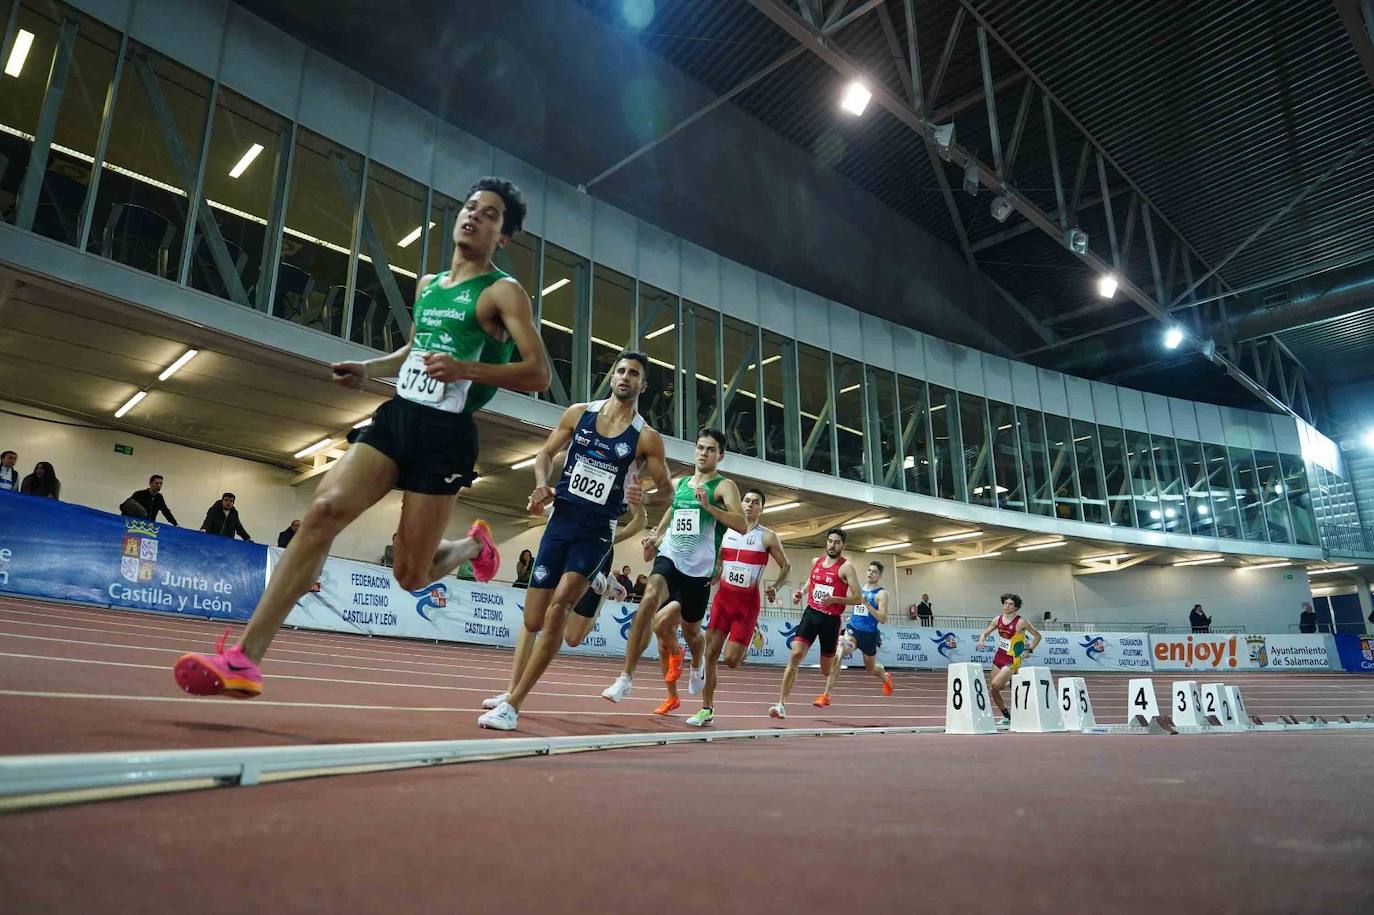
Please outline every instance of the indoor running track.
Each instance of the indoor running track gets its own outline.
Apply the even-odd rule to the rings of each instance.
[[[662,911],[773,912],[1011,907],[1019,912],[1368,910],[1374,903],[1374,802],[1369,787],[1374,731],[1332,731],[1164,737],[1051,735],[821,737],[628,749],[325,778],[0,815],[0,880],[7,912],[124,910],[387,912]],[[0,600],[0,754],[395,740],[501,738],[475,727],[480,699],[503,686],[510,656],[506,651],[285,631],[273,648],[263,700],[198,700],[178,694],[168,671],[181,651],[206,648],[221,628],[192,619]],[[619,668],[613,660],[558,658],[522,717],[522,734],[554,735],[682,729],[683,715],[656,719],[651,661],[629,699],[613,707],[597,695]],[[897,695],[885,699],[861,671],[846,671],[831,710],[812,715],[819,672],[801,675],[786,726],[941,724],[944,675],[897,673]],[[1374,679],[1337,674],[1225,677],[1243,686],[1250,711],[1266,719],[1281,713],[1361,716],[1374,710]],[[765,716],[780,669],[747,668],[722,675],[722,728],[780,727]],[[1125,720],[1125,680],[1106,675],[1087,678],[1100,721]]]

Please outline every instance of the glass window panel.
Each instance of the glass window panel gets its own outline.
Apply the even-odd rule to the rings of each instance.
[[[961,455],[956,454],[958,396],[956,392],[931,383],[929,389],[933,461],[932,473],[936,488],[935,495],[942,498],[964,501],[966,491],[962,488],[963,480]]]
[[[896,464],[898,429],[898,417],[896,409],[895,373],[869,367],[867,371],[866,399],[869,411],[870,458],[874,463],[875,484],[900,488]]]
[[[91,248],[103,256],[172,279],[179,275],[182,235],[189,191],[193,187],[208,113],[209,79],[131,42],[127,48],[107,147],[106,165],[101,174],[91,232]]]
[[[1050,480],[1053,491],[1056,517],[1068,520],[1083,520],[1074,461],[1075,445],[1069,419],[1051,414],[1044,414],[1047,450],[1049,458]]]
[[[355,289],[351,312],[344,308],[340,320],[348,320],[350,340],[390,353],[409,335],[409,310],[415,298],[422,251],[416,242],[425,216],[426,189],[422,185],[371,161],[368,167]],[[326,302],[345,303],[344,290],[327,290]]]
[[[1204,444],[1203,451],[1208,467],[1208,482],[1218,538],[1242,539],[1239,514],[1240,510],[1239,494],[1234,488],[1226,448],[1218,445]]]
[[[540,238],[522,232],[510,241],[505,247],[498,248],[493,257],[494,264],[517,280],[533,300],[537,290],[538,278]],[[440,269],[450,269],[452,253],[451,231],[446,232],[440,227],[445,224],[440,223],[437,227],[431,230],[431,237],[437,245],[439,236],[447,236],[450,240],[450,260],[444,262]]]
[[[428,232],[424,234],[424,252],[422,273],[437,273],[450,269],[455,245],[454,236],[463,202],[433,190],[431,196]],[[526,288],[533,295],[534,282],[532,277]],[[506,269],[501,262],[500,251],[495,259],[498,267]],[[411,244],[419,245],[418,239]]]
[[[934,496],[934,481],[928,425],[929,419],[927,408],[927,388],[925,382],[900,375],[898,380],[903,450],[903,470],[906,491]]]
[[[1127,445],[1136,515],[1140,529],[1163,530],[1163,514],[1159,504],[1158,487],[1149,437],[1146,433],[1127,430],[1125,434]]]
[[[1083,516],[1083,520],[1094,523],[1105,524],[1111,523],[1100,456],[1098,432],[1096,424],[1073,419],[1071,424]]]
[[[804,465],[805,469],[827,474],[832,473],[830,429],[832,414],[828,383],[830,371],[829,356],[825,351],[805,344],[798,344],[800,415]]]
[[[994,473],[999,507],[1023,512],[1027,510],[1021,463],[1021,453],[1018,440],[1016,410],[1011,405],[995,401],[988,401],[989,415],[993,446]]]
[[[641,400],[641,411],[654,428],[667,435],[679,435],[676,405],[678,386],[675,379],[677,362],[678,330],[678,297],[660,289],[641,283],[639,287],[639,310],[641,327],[646,329],[640,347],[650,359],[645,396]]]
[[[543,287],[540,299],[540,315],[541,333],[550,357],[553,373],[549,390],[539,397],[566,406],[573,403],[575,357],[575,330],[578,300],[586,294],[590,268],[588,260],[546,241],[541,283]]]
[[[1254,453],[1263,509],[1269,540],[1276,543],[1294,543],[1293,535],[1290,529],[1283,471],[1276,452],[1256,451]]]
[[[625,351],[634,335],[634,286],[632,278],[597,263],[593,268],[591,353],[589,387],[593,401],[605,397],[609,391],[610,375],[619,353]]]
[[[684,437],[693,438],[700,427],[719,421],[714,415],[719,402],[718,358],[719,333],[717,327],[720,316],[713,309],[684,299],[684,323],[687,329],[683,344],[684,356],[681,375],[685,389],[691,376],[687,414],[685,418]]]
[[[757,325],[750,325],[731,317],[725,317],[723,323],[724,370],[723,379],[723,395],[729,395],[729,385],[734,384],[735,388],[726,405],[723,429],[726,433],[727,447],[731,452],[753,457],[759,456],[758,431],[757,433],[759,376],[757,341]]]
[[[1294,539],[1298,544],[1314,546],[1320,545],[1317,529],[1315,513],[1302,459],[1298,455],[1279,454],[1283,476],[1283,491],[1288,504]]]
[[[256,305],[260,301],[248,291],[262,294],[261,307],[266,307],[267,284],[258,283],[267,249],[267,224],[272,214],[277,180],[287,148],[288,121],[222,87],[217,98],[203,182],[203,203],[217,227],[229,265],[220,265],[214,254],[212,239],[198,225],[188,280],[193,287],[244,305]]]
[[[1200,443],[1179,439],[1177,443],[1182,481],[1185,488],[1186,505],[1192,533],[1202,536],[1216,536],[1216,519],[1211,502],[1208,469]]]
[[[765,330],[762,335],[762,384],[764,396],[761,408],[764,412],[764,450],[762,456],[771,461],[799,466],[800,445],[795,427],[796,397],[795,342]]]
[[[1235,492],[1244,540],[1263,541],[1267,540],[1264,517],[1262,493],[1254,455],[1249,449],[1231,447],[1227,449],[1235,484]]]
[[[1017,407],[1018,416],[1017,431],[1020,438],[1022,465],[1029,502],[1029,510],[1033,513],[1049,516],[1054,515],[1054,503],[1048,451],[1045,441],[1042,415],[1039,411]]]
[[[1099,426],[1100,442],[1102,454],[1104,479],[1112,524],[1132,527],[1136,526],[1127,453],[1123,430],[1117,427]]]
[[[840,477],[863,481],[867,480],[864,431],[863,427],[865,398],[863,386],[863,367],[861,363],[836,354],[833,358],[835,377],[836,405],[835,412]]]
[[[336,333],[342,328],[342,291],[346,286],[361,177],[361,156],[309,131],[298,128],[292,164],[292,174],[272,314],[290,321]]]
[[[997,507],[1003,487],[994,487],[992,469],[992,454],[989,445],[987,410],[985,399],[973,395],[961,393],[959,397],[963,473],[966,480],[968,499],[971,503]]]
[[[1190,527],[1182,477],[1175,439],[1163,436],[1151,436],[1154,463],[1158,479],[1160,507],[1163,517],[1164,530],[1173,533],[1190,534]]]
[[[113,73],[119,40],[117,34],[94,20],[64,9],[66,14],[76,18],[78,25],[44,174],[38,190],[32,226],[34,232],[73,245],[79,243],[81,214],[90,185],[93,160],[105,101]],[[0,218],[13,223],[17,215],[18,196],[29,165],[31,147],[58,41],[60,25],[56,4],[21,4],[15,26],[35,36],[18,76],[0,75],[0,123],[7,129],[0,133],[0,170]]]

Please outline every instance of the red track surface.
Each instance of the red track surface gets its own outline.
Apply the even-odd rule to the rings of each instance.
[[[339,778],[22,813],[0,818],[0,879],[6,911],[48,912],[131,906],[141,910],[191,903],[197,914],[224,911],[619,911],[650,908],[809,912],[856,904],[867,910],[1004,906],[1023,911],[1281,911],[1368,907],[1374,898],[1366,870],[1374,856],[1374,805],[1368,790],[1374,731],[1161,738],[1033,735],[822,738],[613,751]],[[175,690],[169,666],[182,651],[207,648],[219,628],[193,620],[0,599],[0,754],[365,741],[499,737],[475,727],[480,699],[505,687],[510,655],[505,651],[298,632],[283,633],[268,659],[266,696],[252,701],[191,699]],[[654,718],[656,663],[643,664],[632,696],[615,706],[597,697],[620,666],[613,660],[558,658],[521,715],[522,734],[553,735],[681,729],[683,717]],[[941,724],[945,705],[942,673],[899,673],[891,699],[859,670],[846,672],[826,714],[811,715],[820,673],[807,669],[792,696],[786,726]],[[1252,714],[1363,714],[1374,710],[1374,679],[1338,674],[1250,674],[1220,678],[1242,685]],[[765,728],[781,670],[761,666],[723,673],[716,711],[722,728]],[[1125,720],[1125,679],[1106,675],[1087,678],[1100,721]]]

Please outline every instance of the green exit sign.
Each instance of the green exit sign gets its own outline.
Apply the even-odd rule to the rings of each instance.
[[[133,447],[128,445],[120,444],[114,444],[114,452],[126,455],[133,455]]]

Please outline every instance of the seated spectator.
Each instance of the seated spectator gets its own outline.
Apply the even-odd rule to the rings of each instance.
[[[530,550],[526,549],[521,552],[516,565],[516,573],[514,586],[518,588],[527,588],[532,570],[533,566],[533,556]]]
[[[286,548],[289,544],[299,529],[301,523],[300,519],[294,519],[287,528],[280,532],[277,539],[277,546],[280,548]]]
[[[629,599],[634,602],[640,601],[644,595],[647,584],[647,576],[643,574],[638,575],[630,592]]]
[[[1203,612],[1201,604],[1195,604],[1190,612],[1189,621],[1192,632],[1202,634],[1206,634],[1210,632],[1210,627],[1212,619]]]
[[[177,526],[177,521],[167,505],[161,491],[164,483],[162,475],[155,474],[149,477],[148,488],[134,492],[120,507],[120,513],[124,516],[156,521],[160,511],[170,523]]]
[[[37,463],[32,473],[25,477],[19,490],[23,493],[59,500],[61,485],[50,462],[43,461]]]
[[[624,565],[620,573],[615,576],[617,580],[624,588],[627,593],[633,590],[634,583],[630,576],[630,565]]]
[[[1299,625],[1299,631],[1302,633],[1315,633],[1317,630],[1317,622],[1316,615],[1310,603],[1304,603],[1300,612]]]
[[[18,455],[13,451],[7,450],[0,454],[0,491],[18,491],[20,487],[20,479],[16,467]]]
[[[236,497],[233,493],[225,492],[222,497],[209,508],[200,530],[207,533],[232,539],[236,534],[246,541],[251,541],[251,538],[241,524],[238,513],[235,507]]]
[[[393,543],[387,545],[384,549],[380,562],[382,566],[389,568],[393,567],[394,563],[394,536]]]

